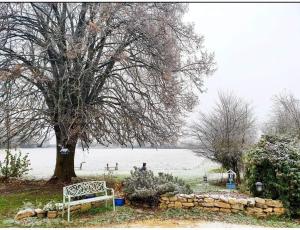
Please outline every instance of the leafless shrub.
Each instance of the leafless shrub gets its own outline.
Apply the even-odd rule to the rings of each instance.
[[[272,112],[268,121],[264,124],[263,131],[268,134],[285,134],[293,136],[300,139],[300,103],[299,99],[295,98],[295,96],[289,93],[283,93],[275,96],[273,100],[273,107]]]
[[[191,145],[196,153],[220,164],[225,168],[234,170],[237,174],[238,180],[240,177],[240,172],[242,168],[242,161],[243,151],[253,142],[254,134],[255,134],[253,114],[249,104],[240,98],[231,93],[219,93],[219,101],[210,113],[206,114],[201,112],[197,121],[194,122],[190,128],[190,135],[193,141]]]

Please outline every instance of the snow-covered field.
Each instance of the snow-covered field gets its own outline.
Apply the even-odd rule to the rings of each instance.
[[[77,176],[84,175],[103,175],[106,164],[109,163],[109,166],[114,166],[117,161],[120,169],[115,174],[129,174],[131,169],[135,166],[141,167],[143,162],[147,162],[147,168],[152,170],[155,172],[167,172],[180,177],[202,177],[209,169],[218,167],[218,165],[204,158],[198,157],[191,150],[185,149],[147,149],[137,148],[133,149],[125,148],[92,148],[87,152],[77,147],[75,158],[75,166],[79,166],[82,161],[86,162],[83,166],[82,170],[77,169],[76,172]],[[56,155],[55,148],[28,148],[20,150],[24,153],[29,153],[29,157],[31,162],[31,166],[32,170],[29,172],[28,177],[35,178],[49,178],[53,173]],[[4,151],[0,151],[0,160],[4,159]]]

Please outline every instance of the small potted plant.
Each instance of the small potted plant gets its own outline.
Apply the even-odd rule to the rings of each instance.
[[[63,206],[63,205],[59,203],[55,203],[54,201],[51,201],[45,205],[43,209],[43,210],[47,212],[47,217],[50,219],[56,218],[58,214],[58,211],[62,210]]]

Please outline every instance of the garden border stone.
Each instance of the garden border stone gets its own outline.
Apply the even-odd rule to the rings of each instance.
[[[274,215],[279,216],[284,214],[287,210],[283,207],[283,203],[279,200],[263,199],[264,198],[255,197],[239,199],[237,199],[234,197],[228,197],[216,195],[199,195],[189,194],[191,195],[183,194],[179,194],[172,196],[165,196],[163,194],[160,198],[160,203],[159,207],[162,209],[175,208],[183,209],[190,208],[198,208],[209,211],[215,211],[222,212],[231,213],[243,212],[248,215],[253,215],[259,217],[265,217],[270,215]]]

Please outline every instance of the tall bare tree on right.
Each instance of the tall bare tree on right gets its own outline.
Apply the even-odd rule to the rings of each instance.
[[[296,98],[293,94],[289,93],[283,93],[275,96],[273,100],[273,104],[272,113],[268,121],[264,125],[263,132],[269,134],[273,134],[278,135],[287,134],[300,139],[300,100]]]
[[[194,150],[198,155],[203,156],[211,160],[220,163],[225,168],[234,170],[237,174],[237,181],[240,181],[240,176],[242,168],[242,156],[244,151],[249,145],[253,143],[255,136],[255,122],[250,105],[242,99],[231,93],[219,93],[219,98],[216,105],[211,112],[207,114],[200,112],[198,120],[193,123],[190,129],[190,134],[192,138],[192,146]]]

